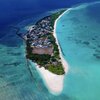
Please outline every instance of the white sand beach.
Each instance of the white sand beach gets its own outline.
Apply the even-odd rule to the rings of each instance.
[[[54,74],[47,70],[43,67],[39,68],[40,67],[36,66],[37,71],[38,71],[42,78],[44,83],[45,84],[47,88],[50,93],[58,95],[59,94],[60,94],[63,89],[63,85],[64,75],[58,75]]]

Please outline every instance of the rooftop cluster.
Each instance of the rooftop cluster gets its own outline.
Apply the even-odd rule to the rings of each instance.
[[[34,53],[37,53],[37,54],[40,53],[40,50],[39,49],[41,49],[41,54],[42,54],[42,52],[47,54],[52,54],[53,51],[53,46],[50,39],[50,34],[54,32],[51,31],[52,29],[51,25],[50,25],[50,20],[52,19],[49,16],[40,21],[39,21],[35,25],[32,26],[29,31],[26,38],[27,38],[27,40],[29,40],[30,44],[32,48],[35,48],[33,50]],[[35,49],[37,49],[37,52],[34,52],[34,51],[36,51]],[[46,52],[44,52],[46,48]],[[43,48],[44,48],[44,51],[43,51]],[[50,49],[51,49],[51,52],[50,52]],[[38,48],[40,48],[38,49]],[[47,49],[48,48],[48,49]],[[38,51],[39,51],[39,52]]]

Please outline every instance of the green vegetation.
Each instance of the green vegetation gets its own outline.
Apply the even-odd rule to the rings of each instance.
[[[59,55],[59,51],[58,46],[56,43],[56,41],[53,35],[51,34],[47,37],[49,38],[51,43],[53,44],[54,50],[54,57],[58,59],[60,59]]]
[[[50,42],[53,44],[55,44],[55,40],[54,36],[50,33],[49,32],[48,39],[50,39]]]
[[[52,72],[53,73],[58,74],[56,75],[61,75],[65,73],[63,67],[61,63],[60,63],[56,65],[49,65],[48,70]]]
[[[54,27],[54,24],[55,20],[66,10],[62,10],[58,12],[51,15],[51,26]]]

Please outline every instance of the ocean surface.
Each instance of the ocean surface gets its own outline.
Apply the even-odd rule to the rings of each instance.
[[[0,100],[100,100],[100,3],[88,3],[96,0],[70,0],[69,2],[66,0],[63,1],[61,0],[54,2],[54,0],[43,0],[41,3],[41,0],[8,0],[10,1],[4,0],[0,0]],[[41,77],[38,73],[35,68],[35,66],[30,66],[32,65],[26,61],[25,56],[25,45],[23,41],[15,34],[16,30],[11,27],[12,25],[21,28],[20,32],[22,33],[26,32],[27,26],[34,24],[38,19],[49,14],[53,11],[62,8],[69,8],[67,7],[71,7],[59,20],[57,23],[57,28],[56,30],[58,39],[62,49],[64,58],[65,58],[69,65],[69,71],[67,75],[65,77],[64,84],[64,88],[61,94],[57,96],[50,94],[44,84]]]
[[[66,94],[71,97],[75,98],[75,100],[100,100],[100,2],[98,3],[84,4],[74,8],[68,10],[60,19],[57,23],[57,28],[56,32],[58,37],[58,39],[63,51],[63,54],[65,58],[69,65],[69,71],[65,78],[63,94]]]

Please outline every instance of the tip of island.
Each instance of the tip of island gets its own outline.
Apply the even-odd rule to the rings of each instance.
[[[56,26],[57,22],[62,15],[66,12],[65,10],[61,10],[57,12],[43,18],[36,22],[35,25],[29,26],[27,33],[22,37],[25,39],[26,45],[26,58],[32,61],[32,63],[34,62],[36,66],[36,69],[42,77],[43,81],[47,87],[47,88],[51,93],[56,94],[60,94],[63,89],[64,75],[65,77],[66,72],[68,72],[68,65],[64,58],[62,53],[61,48],[57,39],[56,32]]]

